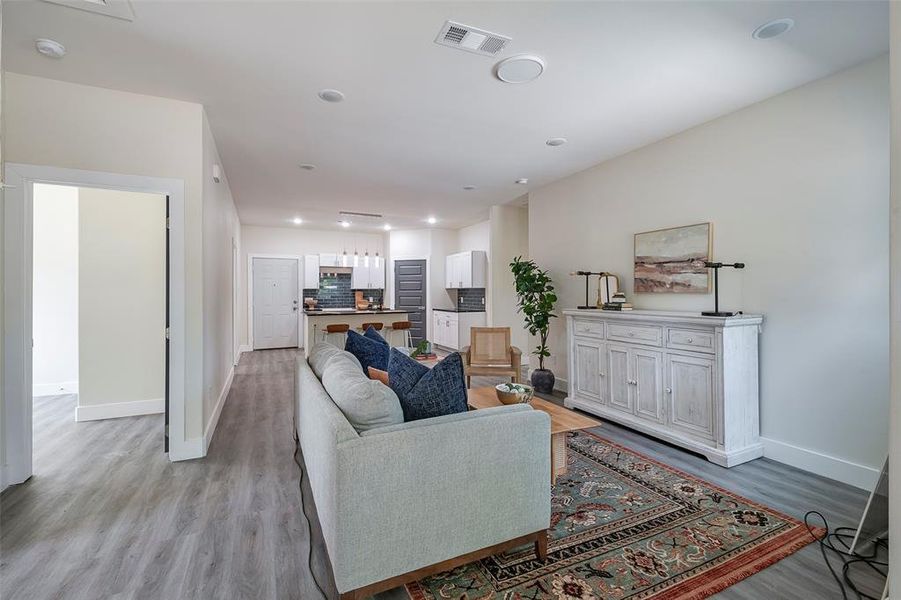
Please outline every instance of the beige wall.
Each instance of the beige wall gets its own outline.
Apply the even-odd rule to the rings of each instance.
[[[786,462],[860,483],[874,474],[887,452],[888,383],[888,287],[889,105],[887,61],[884,57],[764,101],[554,183],[529,194],[530,256],[550,272],[560,292],[560,309],[579,304],[583,280],[567,275],[574,269],[610,270],[620,275],[629,299],[641,308],[700,311],[712,307],[712,295],[632,294],[633,233],[706,221],[713,222],[714,257],[719,260],[747,262],[745,271],[723,270],[721,281],[721,306],[766,315],[761,341],[761,420],[768,454]],[[567,378],[564,326],[561,318],[555,322],[549,339],[554,360],[548,364],[559,377]]]
[[[79,224],[78,187],[35,184],[33,194],[33,384],[35,396],[77,392],[78,379],[78,271],[79,251],[78,232]]]
[[[527,208],[510,204],[490,207],[490,252],[489,321],[492,326],[511,327],[511,343],[519,348],[523,353],[523,358],[527,360],[532,346],[521,316],[516,310],[517,298],[510,263],[517,256],[529,257],[529,214]]]
[[[345,247],[352,253],[356,237],[357,249],[361,253],[368,249],[372,256],[377,250],[383,258],[387,254],[385,235],[378,233],[353,233],[334,230],[314,230],[303,226],[291,227],[275,227],[241,226],[241,253],[240,270],[241,292],[239,303],[239,328],[241,344],[246,346],[249,342],[248,333],[247,288],[247,270],[248,256],[255,254],[294,256],[325,253],[341,253]]]
[[[203,402],[203,418],[205,439],[207,443],[218,416],[217,405],[221,411],[220,401],[224,404],[235,358],[234,335],[234,286],[232,244],[236,244],[240,250],[240,224],[224,169],[219,184],[212,180],[212,166],[221,162],[205,112],[203,118],[203,296],[203,370],[204,389]]]
[[[7,72],[4,86],[5,96],[6,134],[5,161],[116,173],[181,179],[185,182],[186,228],[186,339],[185,434],[187,439],[200,439],[203,433],[203,366],[202,177],[202,105],[16,74]]]
[[[86,188],[80,188],[78,202],[79,251],[78,256],[79,284],[79,414],[84,414],[83,407],[130,402],[149,402],[157,408],[151,412],[162,412],[165,389],[165,197],[161,195]]]

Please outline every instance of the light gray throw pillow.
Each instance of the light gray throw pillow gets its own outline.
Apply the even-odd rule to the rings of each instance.
[[[350,423],[359,432],[404,422],[403,413],[398,397],[390,388],[378,381],[369,379],[363,372],[358,362],[352,358],[339,355],[327,361],[321,381],[329,395]]]
[[[318,379],[322,381],[323,375],[329,362],[334,358],[338,356],[345,356],[351,359],[362,372],[362,367],[357,359],[352,354],[326,342],[317,342],[312,348],[308,358],[308,362],[311,368]]]

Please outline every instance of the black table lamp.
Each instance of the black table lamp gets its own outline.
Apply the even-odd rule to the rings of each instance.
[[[596,275],[603,277],[610,275],[605,272],[594,272],[581,270],[579,271],[571,272],[570,275],[575,276],[585,276],[585,305],[578,306],[577,308],[585,310],[588,309],[597,309],[597,305],[589,305],[589,281],[591,276]],[[607,296],[609,301],[609,281],[606,281],[607,289]]]
[[[713,269],[714,275],[715,311],[704,311],[701,313],[703,316],[730,317],[737,313],[725,311],[719,311],[718,271],[721,267],[731,267],[737,269],[743,269],[746,265],[740,262],[730,263],[704,261],[704,267]]]

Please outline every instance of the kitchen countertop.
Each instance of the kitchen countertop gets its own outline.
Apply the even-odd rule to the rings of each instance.
[[[434,308],[433,311],[447,312],[460,313],[482,313],[487,312],[483,309],[460,309],[456,308],[452,309]]]
[[[405,314],[410,311],[404,310],[392,309],[370,310],[344,309],[327,309],[311,311],[304,309],[304,314],[308,316],[326,316],[349,315],[365,315],[388,314]]]

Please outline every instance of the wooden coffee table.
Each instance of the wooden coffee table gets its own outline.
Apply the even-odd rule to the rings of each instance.
[[[551,419],[551,459],[552,469],[551,478],[552,484],[556,483],[557,476],[567,473],[567,453],[566,436],[567,432],[601,426],[600,422],[559,405],[536,397],[530,403],[533,408],[548,413]],[[468,390],[468,401],[469,407],[475,410],[502,406],[496,395],[495,387],[480,387]]]

